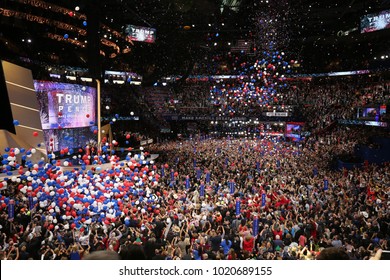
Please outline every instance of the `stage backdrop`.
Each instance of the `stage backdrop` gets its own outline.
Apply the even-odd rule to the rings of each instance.
[[[18,138],[23,140],[29,146],[24,148],[31,148],[33,147],[45,154],[47,149],[43,146],[44,138],[40,118],[39,109],[39,105],[37,101],[32,74],[30,70],[2,60],[2,64],[4,79],[5,81],[9,104],[2,104],[2,106],[10,106],[12,116],[13,124],[9,124],[14,127],[11,129],[7,128],[11,133],[15,132]]]

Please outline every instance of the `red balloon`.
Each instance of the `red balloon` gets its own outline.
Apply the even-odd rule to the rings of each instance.
[[[91,116],[88,114],[86,114],[86,117],[89,118]]]
[[[76,224],[74,223],[71,224],[71,229],[74,229],[76,226]]]
[[[38,132],[34,131],[36,132],[33,132],[33,136],[36,137],[38,136]]]
[[[130,135],[128,133],[126,136],[126,139],[129,139],[130,137]]]

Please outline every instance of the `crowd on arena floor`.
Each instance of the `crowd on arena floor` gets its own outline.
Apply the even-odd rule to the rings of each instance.
[[[104,148],[101,155],[93,155],[98,163],[109,162],[109,169],[96,165],[90,171],[83,165],[62,171],[57,161],[32,163],[27,160],[28,172],[21,169],[18,175],[8,175],[10,162],[15,166],[15,158],[20,151],[15,147],[2,152],[2,172],[5,178],[0,184],[0,247],[1,259],[88,259],[99,253],[101,258],[134,259],[229,259],[321,259],[327,257],[349,259],[368,259],[382,250],[389,250],[389,217],[390,165],[366,165],[361,169],[337,171],[329,168],[329,164],[336,155],[352,154],[356,143],[368,144],[371,135],[378,135],[378,129],[337,126],[324,135],[314,135],[301,142],[284,141],[283,137],[217,138],[195,136],[191,139],[153,144],[136,154],[130,152],[124,161]],[[389,85],[384,82],[376,83],[345,81],[330,83],[325,79],[314,84],[306,81],[294,83],[285,101],[271,99],[269,106],[280,106],[288,104],[301,108],[308,129],[314,132],[326,128],[336,120],[351,118],[356,107],[372,103],[385,104],[389,97]],[[213,88],[208,83],[182,86],[183,92],[164,100],[176,111],[187,113],[192,112],[190,108],[205,108],[207,114],[219,114],[221,107],[239,112],[250,112],[253,105],[259,109],[258,103],[241,103],[240,108],[233,99],[222,97],[225,103],[217,105],[207,98]],[[104,109],[114,114],[122,93],[113,99],[109,93],[103,96],[107,105]],[[145,136],[139,133],[119,132],[116,137],[128,142],[133,138],[138,142]],[[159,158],[152,162],[148,152],[159,153]],[[12,199],[15,203],[13,217],[8,213]],[[120,106],[129,110],[124,101]],[[379,132],[388,137],[389,131]],[[267,105],[260,110],[269,110]]]
[[[248,140],[199,138],[180,142],[169,142],[149,147],[162,156],[159,163],[148,161],[146,151],[122,163],[115,155],[110,158],[112,168],[106,169],[61,171],[57,166],[48,164],[37,165],[19,178],[11,178],[0,195],[1,213],[0,222],[2,235],[0,239],[2,259],[84,259],[96,252],[107,251],[122,259],[314,259],[325,248],[336,248],[338,257],[354,259],[368,259],[379,250],[389,250],[389,165],[378,166],[370,165],[364,168],[341,172],[329,170],[325,164],[332,155],[350,150],[361,136],[358,129],[346,130],[341,127],[325,138],[313,138],[305,143],[286,142],[276,138],[268,138]],[[9,222],[7,209],[10,199],[15,199],[15,218]]]

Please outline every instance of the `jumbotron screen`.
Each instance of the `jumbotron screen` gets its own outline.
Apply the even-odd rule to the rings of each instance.
[[[136,41],[150,43],[154,43],[156,39],[156,29],[152,28],[136,26],[132,25],[127,25],[125,31],[126,36],[133,41]]]
[[[96,89],[91,87],[74,84],[61,83],[44,81],[33,81],[41,111],[40,111],[42,127],[44,129],[72,128],[81,127],[87,127],[96,121]]]
[[[288,122],[286,126],[286,137],[292,138],[295,140],[301,140],[301,134],[304,123],[300,122]]]
[[[361,33],[373,32],[376,31],[390,28],[390,10],[386,10],[379,13],[371,14],[366,15],[362,17],[361,22]]]
[[[61,83],[46,81],[34,81],[34,84],[40,109],[40,116],[46,145],[48,152],[55,152],[65,148],[75,148],[84,147],[87,143],[96,142],[97,137],[96,124],[96,102],[97,96],[95,88],[76,84]]]

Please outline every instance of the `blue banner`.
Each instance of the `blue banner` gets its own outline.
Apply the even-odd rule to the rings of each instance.
[[[256,162],[256,169],[259,173],[260,171],[260,162]]]
[[[241,209],[241,202],[239,198],[237,198],[236,201],[236,215],[240,215]]]
[[[280,168],[280,160],[277,160],[276,163],[277,168]]]
[[[229,162],[229,160],[226,156],[225,161],[225,165],[228,166]]]
[[[174,172],[172,169],[170,174],[171,176],[171,181],[174,182],[175,180],[174,176]]]
[[[253,236],[257,236],[258,235],[259,227],[259,220],[257,215],[254,216],[253,225]]]
[[[324,191],[327,191],[329,187],[328,184],[328,180],[326,179],[324,179]]]
[[[164,167],[161,167],[161,176],[164,177],[165,177],[165,172]]]
[[[235,183],[233,181],[229,181],[231,182],[228,182],[230,191],[230,194],[234,194],[235,190]]]
[[[201,184],[200,187],[200,197],[204,197],[205,195],[205,188],[204,184]]]
[[[196,168],[197,164],[197,163],[196,159],[193,160],[193,164],[194,170]]]
[[[199,167],[198,167],[196,171],[196,179],[199,180],[200,180],[201,176],[201,171]]]
[[[11,221],[14,219],[15,209],[15,202],[12,198],[9,202],[8,207],[8,220]]]
[[[206,183],[210,183],[210,173],[208,170],[206,173]]]
[[[34,208],[34,204],[32,195],[31,194],[28,196],[29,202],[29,210],[32,210]]]
[[[185,183],[186,189],[189,189],[190,187],[190,183],[189,176],[187,176],[186,179]]]
[[[318,175],[318,170],[315,166],[313,169],[313,175],[316,176]]]
[[[264,192],[262,195],[262,206],[263,208],[266,204],[266,195]]]

